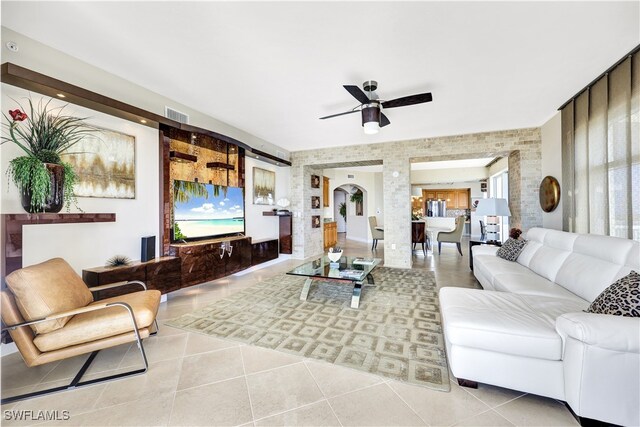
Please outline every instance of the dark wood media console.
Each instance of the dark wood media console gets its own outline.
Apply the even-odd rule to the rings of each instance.
[[[251,267],[251,238],[239,236],[217,239],[206,240],[198,242],[171,244],[169,250],[170,255],[179,257],[181,261],[181,274],[183,287],[194,285],[226,276]],[[226,249],[222,252],[221,247],[228,242],[233,247],[230,254]]]
[[[83,279],[89,287],[124,281],[138,280],[146,283],[148,289],[158,289],[163,294],[223,277],[262,263],[278,258],[278,239],[268,239],[252,242],[250,237],[230,237],[232,238],[215,239],[198,242],[177,244],[171,245],[170,250],[176,256],[163,256],[147,262],[136,261],[126,266],[110,267],[106,266],[82,270]],[[139,290],[140,286],[132,285],[97,292],[96,298],[107,298]],[[228,242],[232,246],[231,255],[226,248],[222,257],[221,246]]]
[[[163,295],[181,288],[181,263],[179,258],[170,256],[166,257],[161,257],[145,262],[136,261],[126,266],[108,267],[109,266],[84,269],[82,272],[84,282],[90,287],[113,283],[121,281],[127,281],[138,280],[144,282],[148,289],[155,289],[160,291]],[[120,295],[135,291],[141,290],[139,286],[133,285],[96,292],[98,299],[111,297]]]
[[[252,242],[251,263],[252,266],[260,264],[268,261],[273,260],[278,258],[279,247],[279,243],[278,239],[267,239],[263,240]]]

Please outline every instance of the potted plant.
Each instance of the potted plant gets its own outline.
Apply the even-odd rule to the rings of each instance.
[[[343,218],[346,223],[347,217],[347,206],[345,202],[344,202],[339,205],[339,213]]]
[[[9,116],[3,113],[6,121],[3,125],[8,129],[8,136],[2,135],[2,143],[13,142],[27,154],[10,160],[7,174],[10,180],[14,182],[21,194],[23,208],[30,213],[43,212],[59,212],[65,203],[69,211],[71,201],[75,201],[73,189],[78,177],[70,164],[62,161],[61,154],[65,153],[78,142],[86,135],[96,130],[86,125],[85,118],[61,115],[64,106],[48,109],[51,99],[45,103],[41,100],[36,109],[29,98],[29,114],[26,114],[20,104],[18,109],[9,110]]]
[[[522,230],[521,230],[518,228],[511,228],[509,233],[509,237],[516,240],[519,239],[520,235],[522,234]]]

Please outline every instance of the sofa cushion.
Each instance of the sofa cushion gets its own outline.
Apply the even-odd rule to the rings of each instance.
[[[593,302],[589,307],[587,312],[592,313],[632,317],[640,317],[640,274],[632,270],[627,276],[619,279],[602,292]]]
[[[35,336],[34,343],[40,351],[44,352],[89,342],[123,333],[129,332],[133,330],[131,319],[128,311],[121,306],[117,306],[74,315],[63,328],[44,334]],[[143,329],[149,327],[155,319],[160,301],[160,292],[156,290],[147,290],[96,301],[90,305],[106,304],[116,302],[123,302],[130,305],[134,313],[138,329]]]
[[[591,302],[611,284],[617,279],[626,275],[632,268],[624,265],[628,259],[628,255],[634,251],[640,244],[631,240],[607,236],[587,235],[579,235],[576,240],[573,251],[564,262],[557,275],[555,282],[586,300]],[[640,259],[635,261],[640,264]]]
[[[562,265],[567,258],[571,253],[575,241],[578,235],[576,234],[553,230],[547,230],[544,236],[544,240],[543,244],[532,257],[529,263],[528,268],[551,281],[555,282],[556,276]]]
[[[507,292],[526,295],[534,295],[559,298],[571,300],[577,303],[584,304],[588,304],[588,302],[564,288],[534,273],[512,274],[496,274],[493,279],[493,286],[496,291]]]
[[[473,256],[484,255],[490,255],[495,256],[499,247],[498,247],[494,245],[476,245],[472,246],[472,254]]]
[[[578,303],[568,300],[549,297],[447,287],[440,290],[440,303],[442,308],[444,329],[447,340],[450,344],[508,354],[550,360],[562,360],[562,341],[555,329],[555,320],[561,314],[580,311],[587,307],[587,303]]]
[[[496,253],[496,256],[509,261],[516,261],[522,250],[526,244],[526,240],[518,240],[511,238],[509,238]]]
[[[537,228],[533,228],[526,232],[526,237],[522,237],[528,242],[519,256],[517,262],[526,267],[529,267],[529,264],[532,258],[535,254],[542,246],[544,239],[544,237],[549,230],[545,229]]]
[[[536,275],[532,271],[519,264],[505,260],[494,255],[476,255],[474,258],[474,273],[477,277],[478,273],[489,278],[492,285],[495,279],[495,276],[499,274],[525,274]]]
[[[67,262],[60,258],[56,258],[14,271],[6,277],[7,285],[15,297],[17,307],[26,321],[44,318],[50,315],[86,306],[93,301],[92,295],[83,281]],[[43,334],[62,328],[69,321],[70,316],[34,325],[30,325],[36,334]]]

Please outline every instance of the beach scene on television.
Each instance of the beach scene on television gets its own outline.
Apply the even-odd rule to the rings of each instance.
[[[242,188],[231,187],[176,180],[174,184],[174,240],[179,240],[212,237],[245,232],[243,203],[244,197]]]

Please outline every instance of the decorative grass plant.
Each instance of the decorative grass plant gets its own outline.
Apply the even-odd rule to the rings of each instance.
[[[77,180],[77,176],[70,164],[62,161],[61,154],[74,154],[67,151],[86,135],[95,131],[85,123],[86,119],[63,115],[62,111],[65,106],[49,108],[51,98],[47,101],[41,100],[35,107],[33,101],[29,98],[29,114],[25,113],[23,107],[16,101],[20,108],[13,110],[9,110],[9,116],[3,113],[5,120],[3,124],[9,136],[2,135],[1,143],[12,142],[22,149],[27,155],[11,159],[7,172],[8,176],[22,194],[28,193],[31,198],[28,208],[29,212],[43,212],[52,193],[52,174],[48,169],[46,164],[59,165],[63,166],[63,197],[64,203],[69,211],[71,202],[75,202],[73,188]]]
[[[131,259],[129,257],[122,255],[115,255],[107,260],[107,266],[113,267],[130,265],[129,264],[131,263]]]

